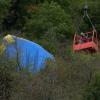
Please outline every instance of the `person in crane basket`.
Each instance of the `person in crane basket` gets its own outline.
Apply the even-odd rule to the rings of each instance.
[[[85,40],[88,39],[88,34],[86,34],[82,32],[80,33],[81,39],[80,37],[79,43],[81,44],[87,41]]]

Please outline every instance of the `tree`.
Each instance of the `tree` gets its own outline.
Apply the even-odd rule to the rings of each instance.
[[[0,32],[2,28],[2,23],[4,18],[5,18],[6,15],[7,17],[8,11],[9,9],[11,5],[10,6],[11,0],[0,0]]]
[[[31,18],[27,19],[26,27],[25,27],[27,32],[33,33],[29,35],[31,35],[35,34],[35,35],[40,37],[40,36],[45,34],[50,33],[51,29],[53,31],[53,35],[55,33],[57,33],[57,35],[61,35],[62,34],[66,36],[70,36],[71,33],[73,33],[73,29],[74,30],[70,14],[66,14],[66,12],[62,9],[60,5],[55,2],[51,2],[51,3],[46,2],[42,4],[41,4],[38,9],[34,12],[32,13]]]

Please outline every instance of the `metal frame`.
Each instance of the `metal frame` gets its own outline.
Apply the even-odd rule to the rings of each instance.
[[[91,51],[98,52],[98,40],[97,36],[98,38],[97,33],[94,29],[93,31],[84,33],[85,34],[89,34],[87,35],[91,34],[92,35],[91,38],[85,38],[81,36],[76,34],[74,35],[73,46],[73,50],[74,52],[82,50],[87,50]],[[81,40],[83,42],[78,42]]]

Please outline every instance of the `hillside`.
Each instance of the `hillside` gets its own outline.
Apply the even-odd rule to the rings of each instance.
[[[84,32],[91,31],[92,29],[91,25],[87,18],[82,19],[84,14],[83,9],[85,4],[85,0],[34,0],[1,0],[0,3],[1,8],[0,13],[0,100],[100,100],[100,52],[92,54],[85,52],[73,53],[72,49],[73,37],[75,33],[79,33]],[[45,68],[37,73],[33,74],[28,71],[29,70],[23,69],[16,72],[18,64],[13,58],[11,61],[5,58],[5,54],[2,53],[2,41],[3,37],[8,34],[14,35],[16,36],[30,40],[40,45],[52,54],[54,55],[55,59],[55,63],[48,62]],[[100,16],[99,18],[100,12],[99,10],[100,6],[100,0],[88,0],[86,4],[88,5],[88,12],[93,24],[98,32],[98,39],[100,36],[99,34],[100,30]]]

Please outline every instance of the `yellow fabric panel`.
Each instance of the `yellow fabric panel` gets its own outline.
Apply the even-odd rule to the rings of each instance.
[[[7,41],[7,43],[11,44],[9,43],[14,43],[15,41],[12,36],[13,35],[8,35],[3,38]]]

